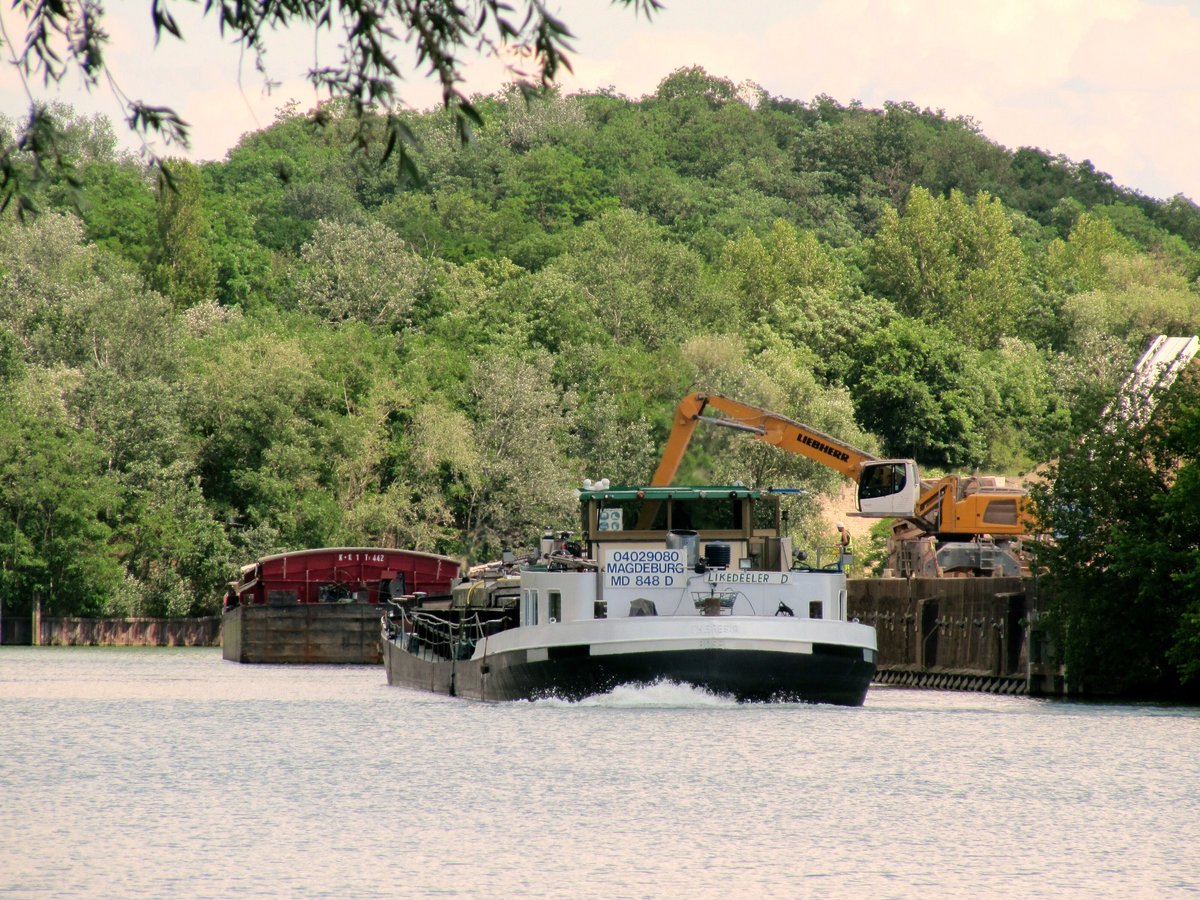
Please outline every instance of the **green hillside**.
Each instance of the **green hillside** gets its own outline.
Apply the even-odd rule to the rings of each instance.
[[[0,221],[0,493],[0,594],[6,615],[25,615],[37,590],[54,613],[194,614],[216,610],[223,582],[238,565],[277,550],[324,545],[400,545],[482,559],[530,545],[545,524],[572,528],[573,488],[585,477],[638,482],[651,474],[676,402],[691,389],[708,388],[775,410],[881,454],[915,457],[924,467],[1019,474],[1058,457],[1097,416],[1152,335],[1200,331],[1200,209],[1188,198],[1155,199],[1118,185],[1089,162],[991,143],[973,122],[901,103],[878,109],[771,97],[692,68],[671,73],[650,97],[548,95],[527,104],[517,89],[477,101],[485,122],[463,148],[448,113],[412,113],[421,181],[410,184],[378,145],[356,146],[350,121],[336,105],[322,109],[323,128],[295,108],[212,164],[172,166],[173,190],[117,147],[110,123],[67,114],[70,151],[83,187],[43,180],[34,195],[40,212],[22,224],[12,208]],[[822,536],[817,499],[840,488],[839,476],[736,435],[700,431],[682,477],[810,487],[791,512],[800,541]],[[0,120],[0,148],[14,147],[15,126]]]

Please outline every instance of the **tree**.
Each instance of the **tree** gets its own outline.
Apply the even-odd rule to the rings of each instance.
[[[655,347],[680,335],[684,321],[698,327],[719,323],[727,314],[704,284],[702,260],[685,246],[666,240],[661,228],[647,218],[630,210],[619,209],[606,212],[574,232],[570,250],[548,267],[567,276],[580,285],[589,302],[591,313],[617,344],[630,343]]]
[[[160,295],[146,289],[138,276],[94,246],[84,242],[81,222],[70,214],[48,214],[24,226],[0,222],[0,319],[21,345],[26,361],[46,366],[108,365],[127,375],[137,372],[169,370],[173,364],[174,328],[169,306]]]
[[[128,479],[122,520],[114,531],[125,569],[125,580],[105,611],[110,614],[157,616],[188,616],[217,614],[221,593],[236,560],[222,524],[215,519],[201,489],[200,481],[188,461],[181,461],[139,474],[140,478]]]
[[[1200,247],[1200,207],[1192,200],[1181,194],[1177,194],[1155,210],[1154,218],[1164,224],[1172,233],[1180,235],[1191,247]]]
[[[1110,415],[1068,447],[1033,492],[1039,524],[1053,538],[1040,547],[1039,560],[1049,568],[1051,605],[1046,620],[1066,667],[1067,679],[1073,687],[1098,693],[1153,694],[1177,688],[1181,683],[1200,684],[1200,602],[1196,600],[1200,579],[1200,392],[1193,377],[1179,380],[1144,427],[1136,426],[1137,416]],[[1135,404],[1148,398],[1131,398]]]
[[[748,231],[737,240],[727,243],[721,258],[722,268],[729,276],[749,307],[757,309],[805,288],[812,288],[841,295],[849,289],[850,276],[844,264],[810,232],[799,232],[789,223],[780,219],[773,223],[769,240],[764,242]]]
[[[481,119],[471,100],[460,89],[463,48],[473,48],[484,55],[533,61],[533,72],[507,65],[518,79],[550,84],[561,67],[569,68],[569,29],[538,0],[526,0],[516,5],[499,0],[400,2],[367,5],[351,0],[221,0],[204,5],[203,14],[227,37],[250,53],[265,74],[265,34],[281,28],[337,29],[341,34],[342,60],[313,68],[307,74],[314,87],[348,102],[358,123],[354,141],[365,149],[372,137],[366,120],[372,111],[385,110],[384,159],[397,150],[401,170],[416,174],[408,148],[413,134],[396,111],[403,70],[396,57],[403,48],[411,51],[411,69],[428,71],[441,84],[443,105],[452,111],[460,135],[464,141]],[[189,127],[172,108],[129,98],[114,82],[104,57],[108,39],[102,7],[94,3],[22,3],[13,8],[25,18],[23,39],[17,38],[11,55],[23,80],[37,74],[45,82],[59,82],[74,71],[92,88],[107,78],[124,107],[130,127],[139,134],[159,133],[168,144],[188,145]],[[22,211],[33,207],[29,187],[53,169],[70,166],[61,125],[47,107],[33,103],[19,139],[0,143],[0,211],[16,198]],[[184,37],[180,26],[165,3],[150,3],[156,39]],[[648,16],[661,7],[658,0],[620,0],[620,4]],[[28,169],[20,164],[23,155],[31,160]]]
[[[548,360],[540,356],[528,361],[492,354],[478,362],[471,379],[471,402],[478,456],[478,476],[469,493],[464,530],[472,551],[487,558],[506,548],[530,546],[546,525],[559,525],[567,521],[573,505],[571,490],[583,476],[566,458],[564,451],[576,403],[575,397],[550,384]]]
[[[341,546],[406,547],[427,552],[460,552],[463,544],[454,526],[451,488],[464,469],[467,482],[475,476],[475,456],[469,423],[458,413],[448,410],[384,366],[378,373],[371,372],[347,404],[347,414],[336,423],[337,454],[334,458],[332,484],[341,513],[340,522],[331,539]],[[339,331],[353,330],[362,326],[346,326]]]
[[[506,201],[515,205],[522,216],[537,222],[542,228],[551,231],[578,224],[616,206],[616,199],[604,194],[604,173],[589,167],[576,155],[561,147],[541,146],[511,158],[503,177]]]
[[[958,467],[982,464],[986,453],[977,417],[983,409],[981,385],[975,377],[976,357],[946,328],[903,317],[885,329],[881,329],[866,337],[857,348],[857,356],[848,377],[860,425],[882,437],[888,455],[914,458],[927,465]]]
[[[811,353],[813,369],[827,384],[844,383],[858,343],[896,317],[895,309],[888,301],[864,294],[855,283],[851,268],[833,249],[821,243],[812,232],[798,232],[791,224],[777,219],[766,242],[747,232],[736,241],[727,243],[721,259],[721,269],[740,298],[746,319],[757,342],[766,347],[779,338],[796,347],[806,347]]]
[[[63,359],[65,354],[63,334],[66,330],[67,309],[80,284],[92,280],[97,257],[92,249],[82,245],[82,226],[75,217],[68,215],[51,215],[43,218],[30,228],[19,228],[13,223],[0,223],[0,319],[6,323],[11,333],[20,343],[28,360],[49,364]]]
[[[145,276],[151,271],[150,261],[154,246],[156,218],[156,201],[142,165],[127,159],[118,163],[99,162],[88,165],[82,173],[83,192],[87,199],[79,208],[88,240],[112,253],[131,262]]]
[[[270,251],[256,242],[254,237],[255,217],[250,211],[249,205],[238,197],[207,190],[204,195],[206,215],[209,222],[210,248],[216,276],[216,299],[225,306],[251,307],[268,300],[273,277]]]
[[[984,436],[987,457],[982,464],[988,471],[1009,472],[1028,471],[1055,455],[1070,423],[1070,412],[1063,396],[1056,390],[1052,379],[1050,356],[1030,344],[1015,338],[1004,338],[999,349],[980,352],[972,374],[981,387],[983,401],[977,411],[977,426]]]
[[[1130,255],[1135,251],[1134,244],[1119,234],[1109,218],[1084,212],[1075,221],[1066,240],[1054,240],[1047,248],[1046,271],[1048,284],[1052,290],[1067,293],[1084,292],[1113,286],[1108,269],[1116,257]]]
[[[130,376],[108,366],[84,369],[82,381],[67,397],[73,415],[103,451],[105,468],[119,476],[141,482],[153,477],[153,473],[182,461],[189,463],[192,457],[192,446],[186,435],[180,409],[181,404],[177,385],[150,375]]]
[[[559,89],[553,88],[534,96],[524,97],[517,86],[511,85],[502,92],[506,114],[500,127],[504,143],[516,152],[526,151],[539,146],[560,141],[574,131],[583,129],[587,123],[584,108],[578,97],[564,97]]]
[[[406,325],[411,311],[419,296],[431,289],[433,277],[430,265],[414,253],[388,228],[378,223],[362,226],[321,221],[312,240],[301,248],[301,269],[296,286],[297,304],[301,310],[318,316],[331,323],[353,320],[398,330]]]
[[[608,477],[612,484],[637,484],[645,482],[655,467],[657,448],[652,438],[650,424],[643,410],[629,408],[630,404],[622,404],[621,399],[606,391],[594,395],[581,402],[575,417],[574,434],[578,447],[577,456],[583,463],[585,473],[592,478]]]
[[[346,366],[368,368],[378,355],[354,346],[364,338],[362,332],[332,332],[310,319],[276,317],[235,323],[214,329],[189,348],[183,390],[183,413],[198,444],[197,469],[212,507],[223,518],[233,518],[242,526],[269,525],[289,548],[324,545],[338,526],[339,508],[332,486],[333,471],[343,450],[340,412],[355,401],[362,387],[349,374],[330,372],[344,354]]]
[[[110,551],[111,521],[117,498],[115,481],[104,466],[104,453],[86,433],[76,429],[61,406],[61,384],[35,376],[7,389],[7,401],[0,405],[0,604],[18,615],[29,614],[33,593],[38,592],[52,614],[84,614],[101,612],[121,581],[121,566]]]
[[[712,106],[717,107],[737,99],[737,86],[728,79],[709,75],[703,67],[693,66],[678,68],[660,82],[656,91],[656,97],[661,100],[668,101],[680,99],[699,99]]]
[[[1025,257],[1000,201],[981,191],[970,203],[960,191],[954,190],[943,200],[918,187],[911,191],[904,214],[885,209],[878,235],[871,245],[868,275],[873,291],[893,301],[903,313],[945,325],[970,346],[982,349],[995,347],[1002,336],[1013,335],[1025,309],[1027,294],[1024,282]]]
[[[185,161],[173,161],[169,164],[170,182],[164,179],[160,182],[157,209],[157,240],[152,259],[152,282],[159,291],[173,300],[177,306],[184,309],[211,298],[215,289],[216,269],[210,252],[209,227],[202,201],[202,180],[196,167]]]

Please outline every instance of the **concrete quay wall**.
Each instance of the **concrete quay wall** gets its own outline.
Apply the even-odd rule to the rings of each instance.
[[[848,608],[850,616],[876,628],[879,654],[876,682],[936,688],[1026,694],[1062,694],[1062,673],[1048,663],[1049,649],[1036,625],[1047,597],[1035,578],[916,578],[912,579],[851,579],[848,583]]]
[[[219,646],[221,642],[221,619],[217,616],[199,618],[84,618],[66,617],[40,618],[35,622],[37,635],[33,643],[49,646]]]

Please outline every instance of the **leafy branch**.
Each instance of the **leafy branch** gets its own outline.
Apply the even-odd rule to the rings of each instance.
[[[265,77],[265,34],[294,27],[338,32],[342,59],[330,65],[313,66],[306,75],[314,87],[346,102],[356,124],[351,140],[365,154],[376,137],[367,120],[373,113],[385,115],[382,162],[395,156],[401,177],[414,180],[419,175],[410,151],[416,138],[396,113],[401,102],[398,85],[405,77],[398,58],[407,50],[417,70],[440,83],[443,105],[453,112],[460,140],[467,142],[482,117],[461,89],[464,49],[476,55],[503,58],[516,79],[547,88],[563,68],[570,72],[571,33],[566,23],[550,13],[539,0],[303,0],[203,0],[203,17],[215,20],[221,35],[251,53]],[[104,26],[104,8],[98,0],[15,0],[13,7],[26,21],[20,50],[5,30],[0,30],[0,42],[12,49],[8,62],[18,70],[30,99],[30,115],[16,141],[0,144],[0,212],[15,200],[22,215],[33,210],[32,189],[52,172],[66,174],[73,168],[60,151],[60,133],[45,105],[34,103],[27,79],[40,75],[43,84],[58,83],[71,71],[78,71],[89,89],[105,79],[125,111],[127,126],[143,140],[143,153],[161,170],[163,161],[146,140],[156,134],[168,145],[189,146],[189,125],[169,106],[131,99],[119,87],[104,57],[109,38]],[[166,0],[150,0],[156,44],[166,36],[184,41],[184,32]],[[647,18],[661,8],[660,0],[613,0]],[[323,123],[319,111],[313,121]]]

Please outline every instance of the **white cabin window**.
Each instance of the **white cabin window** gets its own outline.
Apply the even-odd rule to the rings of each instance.
[[[557,591],[550,591],[548,595],[549,599],[549,621],[554,622],[562,622],[561,593]]]
[[[538,590],[527,589],[522,592],[522,617],[524,625],[536,625],[538,621]]]
[[[881,463],[868,466],[864,471],[860,480],[858,493],[860,499],[868,499],[892,496],[905,488],[907,479],[906,474],[906,469],[903,463]]]
[[[809,601],[809,618],[814,619],[821,619],[823,614],[823,605],[822,601]]]

